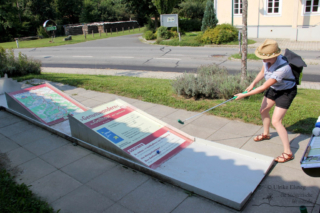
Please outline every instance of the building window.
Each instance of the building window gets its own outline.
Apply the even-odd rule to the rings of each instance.
[[[242,0],[234,0],[234,14],[237,15],[241,15],[242,13]]]
[[[305,7],[305,13],[316,13],[320,12],[319,7],[319,0],[306,0]]]
[[[267,0],[267,14],[279,14],[280,12],[280,0]]]

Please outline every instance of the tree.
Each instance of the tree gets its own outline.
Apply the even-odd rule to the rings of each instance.
[[[159,15],[157,9],[153,3],[152,4],[152,0],[123,0],[127,5],[127,6],[130,10],[135,16],[139,24],[139,25],[143,26],[143,24],[147,23],[151,16],[159,17]]]
[[[156,7],[160,15],[161,14],[169,14],[171,13],[173,9],[176,5],[178,1],[176,0],[152,0],[153,3]]]
[[[61,24],[72,24],[79,23],[79,19],[83,3],[83,1],[79,0],[67,0],[69,1],[63,0],[55,0],[54,3],[55,10],[56,14],[56,18],[57,20],[61,20]]]
[[[208,28],[213,28],[217,25],[218,21],[218,19],[216,17],[214,6],[213,0],[208,0],[206,4],[206,6],[204,14],[202,21],[202,25],[201,30],[204,31]]]
[[[242,29],[242,57],[241,74],[241,83],[242,81],[243,83],[247,76],[247,12],[248,4],[247,0],[242,0],[242,7],[243,5],[242,14],[242,20],[243,24]]]
[[[187,0],[179,4],[180,9],[179,12],[179,16],[182,16],[187,18],[196,19],[194,18],[202,19],[204,14],[205,8],[205,1],[203,0]]]

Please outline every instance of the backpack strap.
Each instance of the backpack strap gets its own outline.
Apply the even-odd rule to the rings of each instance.
[[[289,64],[287,61],[286,63],[282,64],[275,68],[277,69],[274,70],[277,70],[287,65],[289,65]],[[284,78],[281,80],[293,81],[291,82],[296,82],[296,80],[294,79],[288,79]]]

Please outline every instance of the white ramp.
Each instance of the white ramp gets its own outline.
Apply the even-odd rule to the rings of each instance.
[[[246,202],[267,173],[273,163],[273,158],[197,138],[188,135],[121,100],[116,100],[76,115],[69,117],[70,125],[72,136],[130,161],[135,162],[140,170],[146,170],[150,173],[173,184],[223,204],[239,210],[243,207]]]

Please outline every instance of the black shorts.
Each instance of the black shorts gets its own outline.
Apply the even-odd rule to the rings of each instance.
[[[297,93],[297,88],[296,84],[293,88],[285,90],[278,90],[280,91],[275,90],[270,87],[265,93],[264,96],[269,99],[274,100],[276,104],[276,106],[285,109],[289,109],[290,106]]]

